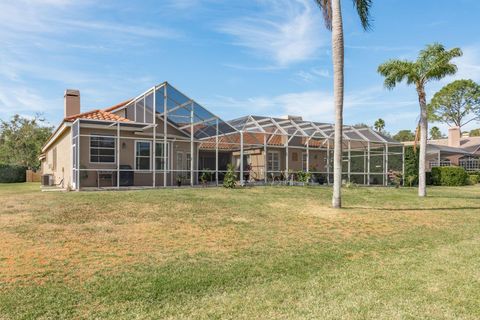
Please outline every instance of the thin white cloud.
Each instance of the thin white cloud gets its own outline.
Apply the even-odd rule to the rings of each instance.
[[[272,61],[277,65],[284,66],[309,59],[315,56],[319,48],[327,43],[326,38],[327,33],[321,23],[319,11],[311,0],[296,0],[292,1],[282,0],[265,0],[260,3],[269,9],[259,14],[245,17],[224,23],[220,28],[220,31],[234,37],[233,43],[246,48],[265,60]]]
[[[309,83],[316,81],[321,78],[330,78],[331,76],[329,70],[325,69],[317,68],[313,68],[309,70],[301,70],[295,74],[295,75],[303,81]]]
[[[457,73],[453,76],[445,79],[446,81],[450,81],[454,79],[471,79],[475,81],[480,82],[480,45],[472,45],[470,46],[466,46],[462,48],[463,54],[460,58],[455,59],[458,69]]]
[[[143,37],[170,38],[178,38],[182,35],[179,32],[169,28],[151,27],[147,27],[135,25],[124,24],[120,24],[109,22],[90,20],[80,21],[82,20],[53,20],[54,23],[79,30],[91,30],[112,33],[117,33],[120,35],[129,35]]]
[[[54,101],[46,99],[40,94],[34,90],[25,86],[16,86],[0,85],[0,114],[10,115],[13,113],[18,113],[27,112],[31,113],[42,112],[46,112],[51,107],[53,102],[60,102],[62,101]]]
[[[264,96],[252,97],[245,99],[236,99],[231,97],[219,96],[210,101],[206,101],[205,105],[230,112],[234,109],[241,109],[243,114],[254,114],[279,116],[287,114],[301,116],[309,120],[324,122],[332,122],[334,118],[334,101],[332,91],[315,90],[282,94],[274,96]],[[381,117],[386,117],[393,112],[397,112],[403,108],[415,106],[416,100],[390,100],[385,97],[385,91],[380,87],[373,87],[345,94],[344,106],[345,114],[350,116],[360,114],[358,122],[363,121],[372,111],[376,113],[376,118]]]

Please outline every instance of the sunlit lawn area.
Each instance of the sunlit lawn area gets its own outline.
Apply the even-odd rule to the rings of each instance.
[[[210,188],[104,192],[40,192],[37,184],[2,184],[0,191],[0,319],[77,318],[142,319],[146,318],[239,319],[480,319],[480,187],[430,188],[428,199],[417,199],[415,189],[371,188],[344,189],[344,210],[329,209],[331,189],[320,187],[259,187],[241,190]]]

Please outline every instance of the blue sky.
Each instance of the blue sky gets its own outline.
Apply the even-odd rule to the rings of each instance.
[[[251,114],[279,116],[289,114],[300,115],[312,120],[327,122],[333,120],[332,75],[330,48],[330,33],[324,28],[321,15],[313,0],[260,0],[256,1],[188,0],[137,1],[49,0],[1,0],[0,8],[0,118],[5,119],[16,113],[29,116],[41,111],[51,124],[59,124],[63,114],[63,92],[67,87],[81,90],[82,111],[109,106],[134,96],[153,86],[166,80],[215,113],[226,119]],[[390,58],[414,58],[427,43],[440,42],[449,47],[462,47],[464,56],[456,60],[459,70],[456,76],[428,85],[429,97],[452,79],[467,78],[480,82],[480,24],[478,20],[480,0],[438,0],[434,1],[376,0],[372,11],[373,29],[368,33],[363,32],[350,0],[343,0],[346,51],[345,60],[345,124],[363,123],[371,124],[380,117],[386,120],[386,129],[391,132],[414,128],[418,114],[418,105],[414,88],[402,85],[392,91],[384,90],[382,79],[376,72],[377,66]],[[467,129],[480,126],[473,122]]]

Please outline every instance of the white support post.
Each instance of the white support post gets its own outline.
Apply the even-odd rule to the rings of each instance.
[[[348,160],[347,164],[348,170],[347,174],[348,176],[348,181],[350,184],[351,180],[351,142],[349,139],[348,144]]]
[[[166,84],[164,87],[164,104],[163,125],[164,125],[163,132],[164,135],[163,140],[163,151],[164,149],[163,156],[164,161],[163,182],[163,186],[167,188],[167,177],[166,164],[166,160],[165,156],[167,151],[166,151],[168,143],[167,142],[167,129],[168,115],[167,108],[168,110],[167,98],[168,98],[167,94],[167,90],[168,86]]]
[[[330,140],[327,140],[327,185],[331,184],[330,183]]]
[[[216,186],[220,185],[219,184],[219,171],[218,173],[219,167],[219,158],[218,160],[219,152],[218,154],[219,141],[218,137],[219,133],[219,122],[217,117],[216,122],[216,127],[215,146],[215,174]]]
[[[153,164],[152,183],[152,187],[155,188],[156,186],[156,136],[156,116],[155,118],[156,110],[155,112],[156,106],[156,86],[155,88],[154,86],[152,96],[153,94],[153,123],[154,125],[152,129],[153,133],[153,149],[152,153],[153,157]]]
[[[264,136],[264,181],[266,186],[268,182],[268,160],[267,143],[267,137],[265,133]]]
[[[286,181],[288,185],[289,179],[289,151],[288,140],[286,144],[285,155],[285,160],[286,162],[285,169]]]
[[[367,142],[367,185],[370,185],[370,142]]]
[[[243,131],[240,131],[240,183],[242,187],[244,184],[244,167],[243,158],[244,154],[243,135]]]
[[[363,150],[363,160],[364,164],[363,169],[363,182],[364,180],[363,184],[365,185],[367,184],[366,179],[366,174],[367,168],[366,170],[367,165],[367,161],[366,152],[367,151]]]
[[[309,141],[307,141],[306,150],[306,170],[307,174],[309,172],[310,154]],[[302,155],[302,164],[303,162],[303,153]]]
[[[385,186],[388,186],[388,162],[389,164],[388,153],[389,151],[388,144],[385,144]]]
[[[191,104],[190,119],[190,184],[193,188],[194,182],[194,132],[194,106],[192,102]]]
[[[402,145],[402,178],[403,186],[405,186],[405,147],[406,146]]]
[[[76,188],[79,192],[81,186],[80,175],[80,167],[81,169],[80,162],[80,150],[81,152],[80,146],[81,134],[80,136],[81,129],[80,124],[80,120],[77,119],[76,121],[78,121],[77,124],[77,164],[76,162],[77,168],[76,172],[77,178],[77,183]]]
[[[121,188],[120,187],[120,150],[121,146],[120,141],[120,122],[117,122],[117,160],[116,158],[117,166],[117,178],[116,176],[117,182],[117,189]]]

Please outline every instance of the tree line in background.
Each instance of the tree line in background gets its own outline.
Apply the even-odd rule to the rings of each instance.
[[[40,167],[39,157],[41,153],[41,149],[44,144],[52,133],[53,127],[46,125],[45,119],[38,115],[31,118],[24,117],[16,114],[8,121],[0,120],[0,165],[5,166],[13,166],[22,167],[35,170]]]
[[[471,122],[480,120],[480,85],[471,80],[457,80],[446,85],[434,95],[427,107],[427,120],[430,122],[440,122],[446,124],[451,127],[462,127]],[[385,121],[380,118],[373,123],[374,129],[398,141],[414,141],[416,137],[415,130],[406,129],[398,131],[394,136],[385,130]],[[437,126],[432,126],[429,131],[429,139],[440,139],[446,137]],[[469,131],[469,136],[480,136],[480,128]],[[355,126],[368,126],[364,124],[359,124]]]

